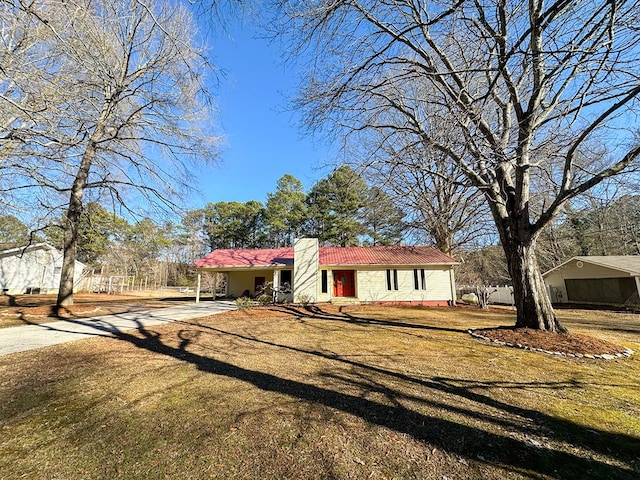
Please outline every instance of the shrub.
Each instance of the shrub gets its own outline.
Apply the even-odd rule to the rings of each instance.
[[[256,300],[260,305],[264,306],[269,305],[273,303],[271,296],[267,295],[261,295],[257,297]]]
[[[300,294],[296,296],[296,302],[306,307],[308,304],[312,303],[313,298],[309,295],[305,294]]]
[[[242,296],[236,299],[235,302],[239,310],[247,310],[251,309],[254,305],[254,301],[251,298]]]

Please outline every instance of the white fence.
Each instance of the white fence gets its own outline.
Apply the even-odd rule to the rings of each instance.
[[[491,286],[487,287],[490,293],[488,301],[489,304],[493,304],[514,305],[513,292],[513,288],[510,286],[504,285],[506,286]],[[458,298],[460,299],[462,295],[471,293],[475,294],[475,286],[462,286],[458,288]]]
[[[76,286],[77,291],[84,291],[88,292],[113,294],[136,289],[141,289],[146,288],[146,279],[143,279],[138,286],[134,276],[104,275],[94,275],[90,274],[84,276],[78,283]]]
[[[174,286],[156,285],[149,281],[148,276],[140,277],[121,275],[104,275],[88,273],[84,275],[74,286],[75,291],[82,292],[117,294],[126,292],[145,291],[159,291],[161,295],[169,294],[184,295],[195,294],[195,288],[187,286]]]
[[[489,297],[489,303],[497,304],[514,305],[513,287],[504,285],[506,286],[499,286],[491,287],[492,292]]]

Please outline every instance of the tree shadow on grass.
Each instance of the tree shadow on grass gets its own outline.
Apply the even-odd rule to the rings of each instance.
[[[192,364],[201,371],[240,380],[264,391],[278,393],[338,410],[359,417],[366,422],[388,428],[477,463],[484,462],[527,475],[563,479],[637,479],[640,444],[639,438],[581,426],[537,411],[508,404],[482,392],[494,389],[556,389],[581,388],[580,383],[564,382],[482,382],[437,376],[420,378],[332,353],[287,345],[188,321],[179,321],[185,328],[177,333],[178,346],[174,347],[162,341],[161,335],[139,323],[136,331],[129,333],[107,325],[98,326],[106,336],[111,335],[136,347]],[[201,331],[232,337],[250,344],[262,345],[323,359],[336,365],[351,367],[348,373],[324,372],[324,377],[332,383],[346,386],[337,390],[242,367],[211,357],[188,351],[200,337]],[[410,329],[425,327],[419,324],[346,316],[319,310],[312,312],[306,310],[306,316],[321,320],[340,321],[361,325],[404,327]],[[578,453],[556,450],[534,439],[544,437],[565,444]],[[500,434],[469,425],[476,421],[487,422],[508,433]],[[405,404],[419,404],[444,414],[430,415],[408,408]],[[432,330],[443,330],[466,334],[464,330],[428,327]],[[373,394],[378,394],[388,401],[383,403],[369,398]],[[450,420],[454,414],[469,420],[462,423]],[[401,389],[388,386],[394,382],[407,387]],[[289,312],[298,317],[301,313],[297,308]],[[489,409],[496,414],[485,413],[482,409]],[[420,391],[431,393],[423,396]]]
[[[205,330],[266,346],[287,350],[293,353],[313,356],[368,372],[372,375],[367,380],[372,387],[369,391],[375,391],[377,382],[373,380],[373,376],[390,378],[472,401],[518,417],[528,419],[565,441],[602,453],[610,454],[612,442],[619,436],[611,436],[606,432],[596,432],[592,429],[588,431],[597,435],[584,435],[584,429],[572,423],[563,421],[537,411],[508,404],[476,392],[495,388],[516,390],[525,389],[536,389],[559,390],[581,388],[582,384],[576,381],[566,382],[527,382],[466,380],[435,376],[427,379],[414,377],[408,374],[357,361],[337,354],[301,348],[269,341],[252,336],[224,330],[213,326],[197,324],[198,329]],[[469,416],[475,416],[475,412],[460,409],[449,404],[441,403],[434,403],[435,406]],[[630,439],[634,447],[630,452],[628,460],[639,460],[640,439],[625,437]],[[381,390],[389,396],[408,399],[408,397],[397,392],[393,395],[381,385]],[[499,419],[490,419],[491,422],[516,427],[513,423],[503,422]],[[634,385],[614,385],[620,387],[638,387]],[[410,399],[420,401],[415,397]],[[601,386],[615,386],[607,384]],[[579,427],[577,432],[574,427]]]
[[[220,360],[191,352],[187,349],[199,335],[185,330],[178,333],[179,347],[173,347],[164,343],[158,333],[140,327],[137,333],[115,332],[115,337],[139,348],[178,359],[196,366],[201,371],[242,381],[264,391],[277,393],[332,408],[359,417],[369,423],[385,427],[438,447],[446,452],[464,457],[474,462],[487,462],[524,474],[545,475],[551,478],[637,479],[639,473],[636,469],[640,442],[637,438],[590,429],[534,411],[507,404],[476,391],[485,388],[572,388],[571,384],[488,382],[466,382],[442,377],[419,379],[397,372],[321,352],[283,345],[209,327],[219,334],[232,335],[251,342],[257,342],[303,354],[317,356],[357,368],[361,374],[348,376],[328,375],[353,388],[340,391],[245,368]],[[487,406],[508,415],[521,417],[544,429],[544,434],[556,440],[569,443],[592,457],[613,457],[618,464],[635,465],[628,468],[569,452],[556,450],[527,438],[525,429],[499,415],[492,417],[462,406],[406,394],[382,384],[376,379],[388,377]],[[520,430],[519,435],[506,436],[483,430],[447,419],[450,415],[435,416],[427,415],[404,406],[405,401],[420,402],[445,411],[493,423],[507,429]],[[349,392],[355,388],[366,393],[377,392],[391,400],[388,404],[368,399],[366,394],[355,395]]]
[[[336,321],[365,326],[375,326],[398,327],[410,329],[425,330],[433,330],[457,333],[467,333],[467,329],[457,328],[431,326],[418,323],[413,323],[382,319],[357,316],[347,313],[341,306],[339,313],[335,313],[327,311],[316,305],[309,305],[302,307],[287,305],[276,307],[281,311],[285,311],[299,318],[309,318],[321,320]]]

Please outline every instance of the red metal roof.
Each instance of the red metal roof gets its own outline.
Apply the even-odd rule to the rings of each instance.
[[[215,250],[193,263],[197,267],[258,267],[293,266],[293,248],[279,248],[277,249],[223,249]]]
[[[329,266],[384,265],[414,265],[437,264],[452,264],[457,263],[454,259],[432,247],[426,246],[378,246],[374,247],[319,247],[319,264]],[[224,268],[293,266],[294,248],[265,249],[225,249],[215,250],[195,262],[196,267]]]
[[[426,246],[378,246],[374,247],[319,247],[319,264],[324,265],[413,265],[436,264],[449,264],[456,263],[456,260],[432,247]]]

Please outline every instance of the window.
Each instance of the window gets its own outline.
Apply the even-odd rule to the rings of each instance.
[[[397,269],[387,269],[386,272],[387,286],[387,290],[398,290],[398,282]]]
[[[324,293],[328,293],[328,274],[327,270],[322,270],[321,273],[321,292]]]
[[[426,290],[426,283],[425,270],[423,269],[414,269],[414,286],[415,290]]]
[[[281,289],[290,289],[292,284],[292,271],[290,270],[282,270],[280,273],[280,285],[279,285]]]

